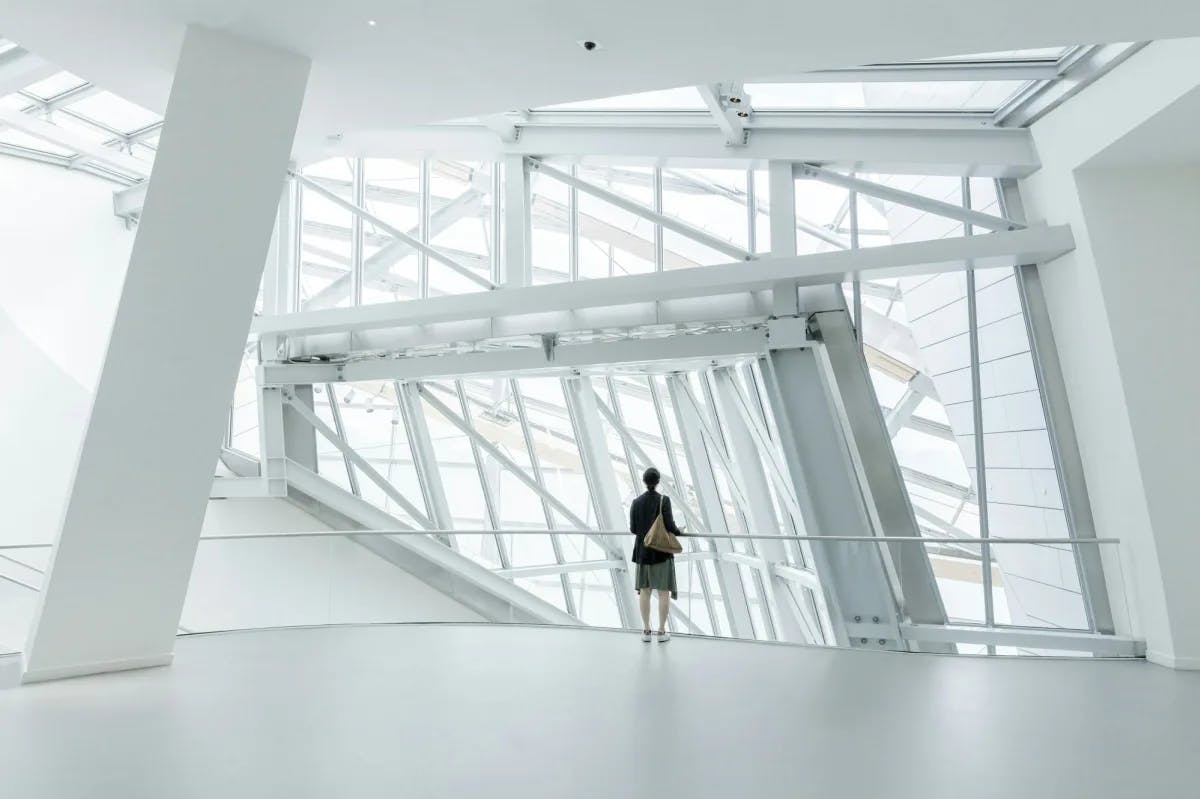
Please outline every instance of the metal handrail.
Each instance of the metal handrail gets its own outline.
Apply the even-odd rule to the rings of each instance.
[[[686,538],[733,540],[779,540],[790,541],[874,543],[879,544],[908,543],[973,545],[1036,545],[1119,545],[1122,540],[1115,538],[979,538],[892,536],[823,536],[762,533],[730,534],[684,533]],[[363,536],[427,536],[450,535],[486,536],[505,535],[548,535],[555,536],[586,535],[629,536],[630,532],[623,530],[542,530],[532,529],[510,530],[470,530],[452,529],[432,530],[400,529],[374,529],[370,530],[348,530],[232,533],[200,536],[201,541],[224,540]],[[53,544],[21,544],[17,545],[0,545],[0,551],[9,550],[47,548]]]

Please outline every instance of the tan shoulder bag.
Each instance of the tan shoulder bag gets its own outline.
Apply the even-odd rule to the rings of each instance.
[[[650,529],[644,538],[643,545],[654,550],[670,554],[678,554],[682,552],[683,548],[677,537],[666,528],[663,517],[662,510],[665,497],[661,497],[659,513]]]

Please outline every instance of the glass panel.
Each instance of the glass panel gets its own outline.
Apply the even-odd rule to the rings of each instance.
[[[352,303],[351,282],[352,246],[351,239],[353,214],[306,187],[302,187],[301,206],[300,304],[301,310],[348,306]],[[305,168],[304,175],[348,200],[352,197],[352,167],[349,159],[330,159]]]
[[[364,158],[363,170],[366,208],[383,221],[415,238],[420,238],[420,164],[411,160]],[[419,296],[418,256],[410,245],[395,240],[391,234],[366,221],[364,225],[363,260],[364,277],[363,304],[369,304],[415,298]]]
[[[482,278],[491,280],[493,271],[493,219],[492,208],[495,201],[492,177],[496,165],[490,162],[468,162],[434,161],[430,165],[430,200],[431,204],[429,242],[440,251]],[[431,296],[481,291],[481,285],[456,272],[443,263],[429,259],[429,291]]]
[[[655,238],[657,226],[651,221],[583,192],[578,192],[579,222],[579,270],[581,279],[616,276],[655,271]],[[653,207],[653,170],[648,168],[581,168],[578,176],[598,186],[629,198],[647,207]],[[691,267],[695,262],[680,256],[671,256],[667,264]]]
[[[888,82],[866,83],[839,82],[825,83],[750,83],[745,86],[756,111],[854,110],[901,111],[929,110],[960,111],[993,111],[1027,85],[1027,81],[942,81],[938,82]]]
[[[161,117],[147,110],[125,100],[109,92],[98,92],[66,106],[72,111],[95,120],[111,128],[127,133],[131,133],[161,121]]]

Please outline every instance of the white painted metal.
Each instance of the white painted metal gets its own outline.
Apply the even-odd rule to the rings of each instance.
[[[512,154],[543,158],[555,157],[618,165],[661,164],[665,167],[760,167],[768,161],[808,161],[832,167],[887,174],[975,175],[989,177],[1026,177],[1041,165],[1028,130],[1018,128],[996,129],[973,119],[960,120],[916,115],[817,115],[807,118],[787,114],[773,122],[769,115],[757,114],[750,139],[735,151],[725,145],[708,112],[676,112],[666,115],[582,115],[577,112],[569,119],[540,113],[523,123],[519,140],[505,143],[483,124],[432,125],[377,133],[348,133],[342,145],[384,157],[410,157],[415,152],[437,152],[444,157],[468,160],[498,160]]]
[[[804,285],[825,285],[853,279],[854,274],[884,278],[962,270],[969,261],[978,269],[1052,260],[1075,247],[1071,231],[1065,225],[1008,231],[965,239],[961,237],[861,249],[800,255],[777,255],[757,259],[751,264],[730,264],[515,289],[506,289],[344,309],[328,309],[255,320],[252,330],[258,334],[339,332],[494,317],[532,315],[558,311],[706,296],[716,293],[766,290],[785,280]]]
[[[508,155],[503,158],[504,171],[502,216],[503,244],[503,257],[501,261],[501,285],[506,288],[515,288],[532,285],[532,261],[531,252],[532,234],[530,177],[526,160],[522,155]]]
[[[990,230],[1001,231],[1015,230],[1024,227],[1021,223],[970,209],[885,185],[853,177],[811,164],[806,163],[795,166],[797,176],[811,178],[889,202],[895,202],[935,214]]]
[[[169,663],[228,409],[266,255],[309,68],[307,59],[250,44],[223,33],[191,26],[185,36],[177,67],[154,178],[131,257],[55,552],[26,651],[24,680],[38,680]]]
[[[149,176],[153,165],[148,161],[135,158],[116,149],[106,147],[71,130],[53,124],[38,117],[5,107],[0,107],[0,123],[50,143],[70,150],[91,160],[132,176],[145,178]]]

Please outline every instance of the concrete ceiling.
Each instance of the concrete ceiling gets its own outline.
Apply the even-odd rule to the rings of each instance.
[[[855,2],[806,3],[795,0],[744,0],[734,3],[705,0],[398,0],[0,0],[0,33],[64,67],[151,110],[162,112],[185,23],[196,22],[311,56],[314,64],[297,147],[310,147],[339,132],[379,130],[540,105],[698,83],[886,61],[1035,47],[1200,35],[1200,3],[1190,0],[1094,0],[1088,3],[1038,0],[859,0]],[[602,48],[588,54],[576,42],[594,39]]]

